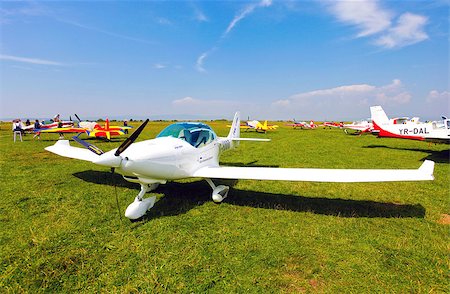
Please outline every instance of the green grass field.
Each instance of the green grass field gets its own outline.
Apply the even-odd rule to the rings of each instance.
[[[236,149],[222,154],[222,165],[288,167],[349,168],[418,168],[426,158],[436,162],[434,182],[414,182],[339,184],[325,183],[260,181],[225,181],[232,186],[228,198],[221,204],[212,203],[210,186],[202,179],[192,179],[167,183],[148,195],[157,195],[159,200],[143,220],[135,223],[119,218],[115,197],[115,181],[122,215],[139,191],[139,185],[126,182],[118,175],[112,177],[109,170],[86,162],[60,157],[43,150],[56,141],[58,135],[44,134],[39,142],[27,134],[24,142],[13,143],[10,124],[2,124],[0,132],[1,168],[0,197],[0,292],[211,292],[224,293],[247,292],[319,292],[330,293],[389,292],[440,293],[449,291],[449,224],[442,218],[449,214],[450,179],[449,146],[394,139],[379,139],[373,136],[350,136],[337,129],[295,130],[282,126],[277,131],[266,134],[242,133],[243,137],[268,137],[272,142],[244,142]],[[168,123],[151,121],[138,140],[151,139]],[[88,140],[105,151],[118,147],[123,138],[111,142]],[[227,134],[226,122],[209,123],[221,137]]]

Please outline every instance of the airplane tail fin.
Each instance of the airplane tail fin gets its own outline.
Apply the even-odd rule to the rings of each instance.
[[[239,145],[239,141],[233,141],[233,139],[237,139],[240,138],[240,112],[236,112],[228,135],[227,138],[232,140],[232,144],[231,148],[236,147]]]
[[[376,123],[378,124],[387,124],[389,123],[389,119],[381,106],[374,106],[370,107],[372,121],[378,122]]]
[[[236,112],[232,123],[231,128],[227,137],[228,139],[239,138],[240,136],[240,112]]]
[[[267,120],[265,120],[263,126],[263,130],[267,130],[268,126],[267,128],[268,123],[267,125]]]
[[[389,119],[381,106],[373,106],[371,107],[370,108],[371,114],[371,118],[373,125],[374,129],[376,132],[380,132],[381,130],[381,126],[389,124]]]

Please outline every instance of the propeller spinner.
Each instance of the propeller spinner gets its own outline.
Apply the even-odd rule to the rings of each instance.
[[[122,161],[122,157],[119,155],[122,153],[136,140],[147,124],[149,120],[148,118],[147,120],[136,129],[131,136],[126,139],[117,149],[114,153],[110,152],[105,153],[100,156],[94,163],[105,166],[113,167],[111,168],[119,167]]]

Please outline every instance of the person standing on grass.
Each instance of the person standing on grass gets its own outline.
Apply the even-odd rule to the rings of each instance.
[[[59,113],[58,116],[58,128],[62,128],[63,126],[62,122],[59,121]],[[59,139],[64,139],[64,136],[62,132],[57,133],[59,134]]]
[[[19,134],[21,142],[22,142],[22,137],[23,127],[22,123],[20,119],[17,119],[13,121],[13,123],[12,127],[14,138],[14,142],[16,142],[16,135]]]
[[[126,120],[124,120],[123,125],[125,127],[129,126],[128,125],[128,121]],[[124,129],[124,133],[127,134],[128,134],[128,129]]]
[[[36,119],[34,125],[34,129],[37,130],[41,128],[41,126],[38,119]],[[40,132],[36,132],[34,136],[33,137],[33,138],[37,137],[39,141],[40,139]]]

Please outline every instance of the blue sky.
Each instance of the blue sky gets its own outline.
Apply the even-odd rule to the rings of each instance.
[[[59,113],[66,118],[74,113],[84,118],[118,117],[133,118],[157,117],[232,118],[234,111],[240,110],[243,118],[260,119],[351,120],[369,117],[370,105],[382,105],[390,116],[420,116],[425,119],[437,119],[442,115],[449,115],[449,1],[278,1],[263,0],[259,1],[70,1],[2,1],[0,11],[1,38],[0,43],[0,118],[44,118]]]

